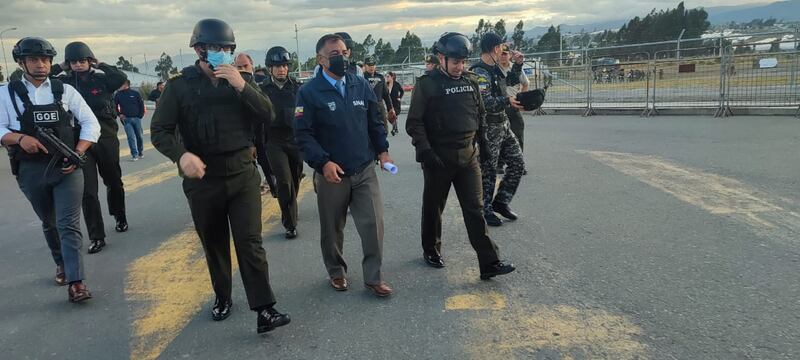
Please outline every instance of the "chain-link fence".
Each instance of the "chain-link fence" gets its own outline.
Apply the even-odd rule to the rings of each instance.
[[[779,32],[670,41],[609,47],[526,54],[524,70],[529,79],[532,88],[547,88],[547,98],[542,111],[571,109],[580,110],[586,115],[594,114],[596,110],[640,110],[643,115],[651,115],[667,109],[700,109],[715,111],[716,116],[730,116],[736,109],[759,108],[800,109],[800,95],[798,88],[800,65],[800,33]],[[413,87],[417,77],[425,73],[424,63],[380,66],[382,72],[393,71],[401,84]]]

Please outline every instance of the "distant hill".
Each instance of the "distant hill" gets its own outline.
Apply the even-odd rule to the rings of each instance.
[[[173,66],[180,70],[184,67],[192,65],[198,58],[192,49],[186,49],[186,51],[182,53],[182,57],[178,54],[169,54],[173,62]],[[154,59],[150,60],[148,55],[148,63],[140,63],[135,65],[139,70],[143,74],[155,75],[155,67],[157,64],[159,59],[154,55]],[[266,50],[245,50],[244,52],[250,55],[254,59],[255,66],[264,65]]]
[[[778,20],[791,21],[795,21],[800,20],[800,0],[791,0],[776,2],[764,5],[747,5],[724,7],[708,8],[709,16],[709,20],[713,24],[724,24],[732,21],[739,22],[748,22],[754,19],[763,19],[774,18]]]
[[[764,19],[773,18],[786,21],[796,21],[800,20],[800,0],[788,0],[765,4],[756,3],[733,6],[729,6],[707,7],[706,10],[709,14],[709,20],[713,25],[728,23],[732,21],[739,22],[747,22],[759,18]],[[631,19],[619,19],[594,23],[574,25],[570,24],[561,24],[562,33],[578,33],[582,30],[589,32],[608,30],[618,30],[622,25],[627,23]],[[525,31],[526,38],[534,38],[539,37],[547,32],[549,25],[545,26],[537,26]],[[641,13],[640,17],[646,16],[646,13]],[[674,4],[665,6],[666,7],[674,6]]]

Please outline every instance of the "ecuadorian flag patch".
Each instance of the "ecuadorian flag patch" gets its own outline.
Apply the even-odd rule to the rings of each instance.
[[[297,106],[295,110],[295,118],[301,118],[303,115],[304,108],[301,106]]]

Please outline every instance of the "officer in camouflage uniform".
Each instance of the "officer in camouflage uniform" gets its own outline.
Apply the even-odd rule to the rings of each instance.
[[[471,43],[464,35],[457,33],[445,33],[435,46],[441,66],[428,72],[419,78],[413,92],[406,128],[416,149],[418,161],[422,163],[424,179],[421,234],[424,260],[429,265],[436,268],[444,267],[444,261],[441,255],[441,216],[445,206],[451,185],[455,187],[471,244],[477,253],[482,280],[514,271],[514,265],[499,260],[498,248],[489,237],[483,214],[480,168],[477,159],[476,137],[484,126],[484,111],[478,85],[473,76],[463,76],[466,59],[471,51]]]
[[[488,151],[481,153],[481,166],[484,197],[484,218],[489,226],[501,226],[503,222],[495,213],[499,214],[509,220],[515,220],[519,217],[510,209],[509,204],[515,195],[525,168],[523,156],[519,143],[511,130],[506,111],[508,107],[522,109],[521,104],[514,98],[508,96],[506,90],[505,75],[496,63],[502,50],[503,39],[496,34],[491,32],[484,35],[480,40],[481,52],[481,60],[472,66],[471,70],[475,72],[487,113],[486,118],[487,126],[481,141],[486,141],[483,147]],[[495,186],[498,160],[501,156],[506,161],[507,167],[495,197]]]

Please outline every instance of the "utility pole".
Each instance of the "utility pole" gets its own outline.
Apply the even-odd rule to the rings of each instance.
[[[0,47],[2,48],[4,64],[4,72],[3,72],[5,79],[3,79],[7,82],[10,75],[5,51],[4,47],[4,43],[2,38],[2,34],[8,31],[18,30],[17,29],[16,27],[13,27],[0,31]]]
[[[295,30],[296,50],[296,54],[298,65],[298,78],[300,75],[301,70],[302,72],[302,64],[300,55],[299,50],[299,43],[298,28],[296,24],[294,24]]]
[[[684,28],[679,35],[678,39],[677,40],[677,60],[680,60],[680,43],[683,36],[685,32],[685,28]]]
[[[179,62],[180,60],[181,70],[184,66],[182,60],[183,60],[182,57],[182,51],[179,47]]]
[[[146,54],[143,54],[145,67],[145,73],[149,72],[149,67],[147,63],[147,61]]]

